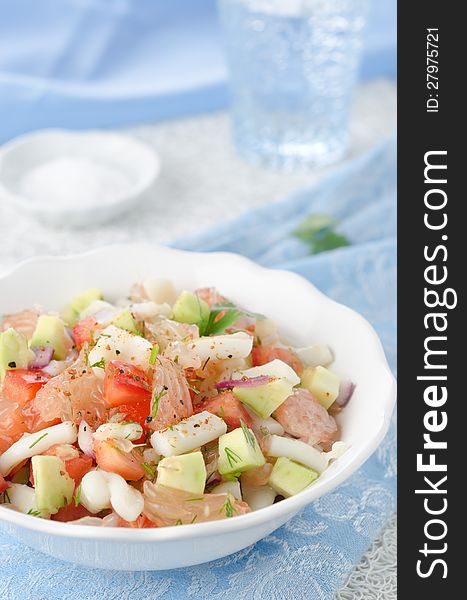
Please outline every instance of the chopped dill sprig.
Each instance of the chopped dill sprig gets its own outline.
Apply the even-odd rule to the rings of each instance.
[[[160,401],[162,397],[166,395],[168,391],[168,389],[165,385],[159,392],[154,391],[153,398],[153,404],[151,414],[152,418],[154,419],[157,415],[158,410],[159,406],[159,401]]]
[[[256,439],[252,432],[251,431],[246,425],[242,419],[240,419],[240,424],[246,440],[249,445],[254,449],[256,449]]]
[[[152,348],[151,353],[149,360],[149,364],[152,365],[156,364],[155,363],[160,350],[159,345],[156,343],[155,343]]]
[[[27,515],[35,516],[36,517],[40,516],[40,511],[31,509],[29,509],[27,513]]]
[[[74,503],[77,508],[80,503],[82,490],[82,487],[81,482],[78,487],[76,489],[75,494],[73,498]]]
[[[47,432],[45,433],[34,441],[29,447],[30,450],[32,448],[44,438],[49,434]]]
[[[146,475],[152,480],[154,480],[156,476],[156,467],[152,465],[149,463],[143,462],[141,466],[145,472]]]
[[[224,450],[228,461],[231,468],[233,465],[241,460],[240,456],[229,448],[227,446]]]
[[[234,516],[234,512],[238,512],[236,510],[231,503],[230,494],[228,494],[226,500],[224,504],[219,512],[225,511],[226,516],[229,518]]]

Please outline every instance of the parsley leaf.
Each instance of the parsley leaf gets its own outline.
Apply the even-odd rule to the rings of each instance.
[[[334,227],[339,223],[333,216],[329,215],[317,213],[307,216],[293,232],[294,236],[301,240],[309,246],[310,254],[314,254],[350,245],[348,238],[334,231]]]
[[[95,363],[91,365],[91,368],[100,368],[105,369],[105,362],[104,358],[101,358],[100,360]]]
[[[236,322],[243,313],[235,307],[221,306],[216,305],[211,310],[203,335],[207,336],[210,335],[218,335],[222,334]]]

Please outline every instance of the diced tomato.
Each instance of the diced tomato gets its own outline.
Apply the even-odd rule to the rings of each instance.
[[[92,316],[84,319],[80,321],[73,326],[73,336],[78,350],[82,350],[81,349],[85,343],[92,344],[94,341],[96,331],[97,332],[102,328]]]
[[[0,422],[0,453],[5,451],[25,433],[32,433],[61,421],[45,422],[34,408],[32,401],[39,390],[51,378],[46,374],[38,370],[17,369],[19,370],[10,370],[6,373],[2,392],[1,407],[2,416]]]
[[[72,501],[68,506],[60,508],[57,513],[51,516],[52,520],[64,522],[73,521],[81,518],[87,516],[95,516],[94,514],[88,511],[85,507],[80,504],[77,507],[73,499]]]
[[[0,494],[4,493],[8,488],[9,486],[9,482],[6,481],[0,473]]]
[[[50,379],[49,375],[39,370],[16,369],[18,370],[8,370],[6,373],[3,386],[3,394],[4,398],[12,402],[16,402],[22,407],[26,406],[35,396],[39,389]]]
[[[75,485],[78,486],[85,474],[91,470],[93,466],[93,461],[91,457],[84,455],[79,455],[81,456],[65,461],[65,467],[67,472],[71,478],[75,481]]]
[[[144,371],[133,366],[119,361],[112,361],[107,365],[104,383],[104,401],[108,407],[115,407],[123,405],[129,405],[144,404],[150,402],[151,396],[151,387]]]
[[[253,348],[252,353],[251,352],[253,366],[261,366],[275,359],[281,360],[287,364],[299,375],[303,372],[304,366],[302,362],[294,352],[285,348],[270,346],[260,346]]]
[[[198,413],[205,410],[222,418],[230,429],[241,427],[240,419],[249,427],[252,425],[253,421],[250,415],[242,404],[231,391],[225,391],[212,398],[203,401],[194,407],[194,412]]]
[[[143,513],[134,521],[130,522],[126,521],[120,517],[118,517],[117,524],[118,527],[135,528],[154,528],[158,526],[147,517]]]
[[[131,481],[136,481],[140,479],[144,476],[144,470],[142,466],[143,458],[136,450],[128,453],[124,452],[116,446],[115,441],[111,439],[105,440],[94,440],[94,448],[96,455],[96,461],[98,466],[105,471],[116,473],[120,475],[125,479]]]

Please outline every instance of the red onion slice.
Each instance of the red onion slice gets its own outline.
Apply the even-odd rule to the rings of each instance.
[[[273,378],[269,376],[265,375],[254,377],[249,378],[245,377],[241,379],[229,380],[225,380],[218,383],[213,386],[217,389],[226,389],[236,387],[254,387],[266,384],[272,380]]]
[[[29,364],[29,368],[34,369],[41,369],[47,366],[51,361],[53,357],[54,352],[54,348],[50,346],[34,346],[30,349],[35,353],[35,357]]]
[[[95,460],[96,456],[93,447],[93,431],[92,429],[85,420],[82,420],[79,426],[78,435],[78,445],[85,455],[89,456]]]
[[[216,471],[210,475],[207,479],[206,484],[209,485],[217,485],[219,482],[220,484],[222,480],[221,476],[218,471]]]
[[[342,380],[340,385],[339,394],[334,402],[342,408],[346,406],[350,400],[354,392],[356,385],[352,381],[348,380]]]

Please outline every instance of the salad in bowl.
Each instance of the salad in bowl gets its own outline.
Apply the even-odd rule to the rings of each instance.
[[[351,380],[343,380],[333,371],[334,352],[322,343],[293,348],[281,335],[273,320],[233,303],[214,287],[177,291],[169,279],[144,278],[132,286],[126,298],[108,298],[97,288],[87,289],[75,297],[58,313],[37,305],[3,317],[0,322],[0,503],[6,508],[37,518],[98,527],[157,528],[229,519],[261,509],[298,494],[315,484],[329,465],[347,451],[335,417],[350,401],[355,387]]]

